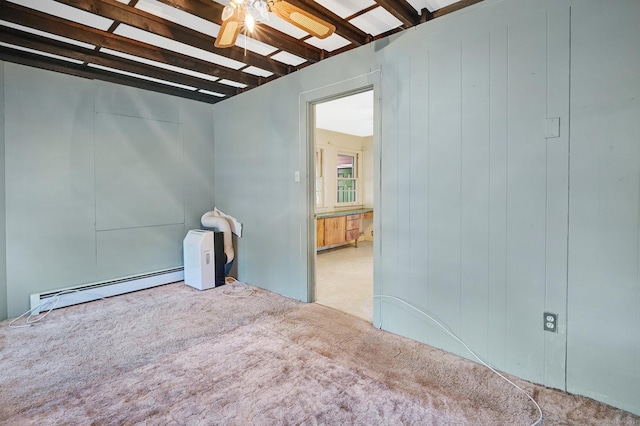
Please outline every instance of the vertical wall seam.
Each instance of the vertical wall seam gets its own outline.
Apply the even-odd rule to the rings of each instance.
[[[184,168],[186,155],[185,142],[185,127],[180,116],[181,106],[181,102],[177,100],[178,104],[178,123],[180,134],[182,148],[181,175],[182,180],[181,184],[182,200],[183,228],[185,236],[187,232],[186,210],[187,211],[186,187],[185,166]]]
[[[637,243],[636,248],[639,258],[636,264],[636,283],[637,287],[636,308],[636,321],[638,326],[640,326],[640,267],[640,229],[637,229],[636,233],[637,237]],[[640,378],[640,332],[638,328],[636,328],[636,343],[634,352],[635,352],[636,363],[635,364],[635,376]],[[638,209],[638,215],[639,219],[636,223],[640,223],[640,200],[639,198]],[[640,174],[638,178],[640,184]]]
[[[545,313],[547,309],[548,281],[548,237],[549,195],[549,159],[548,140],[545,135],[544,143],[545,153],[545,201],[544,224],[545,233],[544,234],[544,294],[543,309]],[[549,116],[549,15],[548,10],[545,16],[546,20],[545,37],[545,88],[545,121]],[[547,336],[545,335],[542,340],[543,350],[543,379],[547,382]]]
[[[459,152],[460,172],[459,205],[459,289],[459,334],[464,337],[463,332],[463,308],[462,304],[463,296],[462,270],[463,266],[463,228],[462,224],[463,212],[463,139],[463,56],[463,43],[460,39],[460,64],[459,68],[460,72],[460,119],[459,130],[460,134],[459,139]],[[458,349],[461,353],[462,348]]]
[[[406,146],[407,151],[406,158],[411,158],[411,148],[413,144],[412,138],[412,125],[411,118],[412,110],[411,103],[409,100],[407,103],[409,110],[406,116],[409,125],[405,128],[410,130],[409,131],[407,136],[408,142]],[[410,70],[410,76],[404,80],[408,83],[408,93],[413,93],[411,89],[413,65],[415,63],[410,55],[408,59],[409,63],[408,69]],[[408,197],[406,209],[407,213],[407,222],[403,225],[408,228],[410,235],[411,221],[411,197]],[[408,168],[408,193],[412,194],[412,177],[411,168]],[[401,149],[397,157],[398,165],[398,170],[402,170],[402,150]],[[412,257],[410,255],[406,257],[408,261],[408,270],[413,271]],[[399,249],[398,251],[398,265],[402,265],[403,255],[402,257]],[[406,245],[410,247],[410,242]],[[403,138],[398,140],[403,140]]]
[[[569,347],[568,343],[569,337],[569,285],[570,233],[570,213],[571,177],[571,101],[572,97],[571,93],[572,61],[572,7],[569,5],[569,46],[568,65],[569,69],[568,76],[568,104],[567,142],[568,147],[567,158],[567,218],[566,227],[567,231],[566,238],[566,250],[567,250],[565,276],[565,344],[564,367],[564,390],[567,391],[568,387],[568,361]]]
[[[93,80],[93,133],[93,174],[94,182],[93,180],[94,202],[94,255],[96,279],[98,274],[98,246],[97,241],[98,237],[97,220],[97,174],[96,165],[97,163],[96,158],[97,146],[96,142],[97,140],[96,136],[97,112],[96,104],[98,96],[98,81]]]
[[[0,295],[4,302],[0,302],[4,305],[0,307],[0,321],[7,318],[9,313],[7,274],[7,261],[6,214],[6,125],[5,82],[5,62],[0,59],[0,129],[3,133],[0,137],[0,149],[2,150],[0,158],[2,162],[1,178],[2,190],[2,222],[0,225],[2,228],[2,257],[0,260],[0,269],[2,272],[2,276],[0,276]]]
[[[509,26],[507,23],[506,32],[506,89],[506,93],[505,106],[506,104],[505,131],[506,138],[505,145],[505,246],[505,260],[504,305],[504,357],[504,368],[507,369],[508,360],[507,356],[508,340],[508,334],[506,329],[508,302],[508,267],[509,249],[508,251],[509,219],[509,132],[509,82],[510,76],[509,59]]]
[[[492,265],[491,246],[491,189],[491,168],[492,170],[491,155],[492,151],[491,146],[492,136],[491,132],[492,128],[491,123],[492,100],[491,95],[491,83],[492,79],[491,72],[491,60],[492,56],[491,49],[491,31],[489,31],[488,40],[488,97],[488,159],[487,180],[488,184],[487,191],[487,198],[488,202],[487,207],[487,306],[486,325],[487,335],[485,352],[487,359],[491,360],[489,351],[490,345],[489,343],[490,339],[489,333],[490,327],[490,316],[491,310],[490,306],[491,300],[491,269]]]
[[[431,252],[430,223],[430,190],[431,178],[430,171],[431,173],[430,163],[431,121],[431,109],[432,109],[430,92],[431,82],[431,71],[430,50],[427,50],[427,129],[427,251],[427,286],[426,290],[427,298],[426,304],[428,309],[430,310],[430,296],[431,284],[430,279],[431,273],[430,256]]]

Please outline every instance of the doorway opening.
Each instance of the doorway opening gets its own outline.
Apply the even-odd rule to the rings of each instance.
[[[374,95],[372,88],[314,104],[312,115],[315,119],[312,132],[313,148],[310,152],[313,156],[314,200],[314,214],[316,229],[314,302],[342,311],[372,322],[371,301],[373,294],[374,249],[373,236],[374,198],[374,176],[378,174],[374,169]]]

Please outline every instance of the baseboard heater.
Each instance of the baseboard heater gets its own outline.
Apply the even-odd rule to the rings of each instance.
[[[34,294],[30,294],[30,308],[33,310],[32,315],[37,315],[42,311],[46,311],[53,308],[59,308],[87,302],[140,290],[184,280],[184,271],[182,267],[159,271],[117,279],[99,282]]]

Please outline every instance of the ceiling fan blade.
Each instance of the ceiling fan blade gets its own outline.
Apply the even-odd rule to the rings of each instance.
[[[233,46],[236,42],[238,36],[241,30],[242,22],[235,19],[228,19],[223,22],[217,37],[214,42],[214,46],[218,48],[224,48]]]
[[[335,30],[335,26],[306,11],[299,8],[283,0],[279,1],[269,2],[269,10],[276,15],[303,30],[320,39],[323,39],[331,35]]]

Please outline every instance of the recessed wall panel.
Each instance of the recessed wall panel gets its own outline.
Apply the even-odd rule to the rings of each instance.
[[[429,106],[429,160],[428,164],[429,178],[429,229],[428,246],[429,268],[428,309],[456,333],[460,333],[461,261],[461,75],[461,48],[460,41],[442,41],[429,50]],[[436,346],[459,354],[460,346],[442,331],[434,326],[433,337],[429,340]]]
[[[506,339],[507,369],[538,383],[544,380],[544,334],[540,321],[545,299],[546,269],[546,193],[547,183],[545,125],[547,102],[547,21],[546,10],[530,2],[522,2],[522,7],[513,13],[508,28],[508,53],[507,76],[508,80],[507,151],[507,246]]]
[[[124,86],[98,80],[95,80],[95,112],[99,113],[119,115],[142,118],[159,121],[178,122],[178,98],[147,90]]]
[[[506,274],[507,250],[507,159],[507,121],[508,117],[507,86],[507,44],[508,27],[501,24],[492,27],[489,34],[490,44],[489,60],[490,64],[488,80],[490,93],[488,101],[489,121],[489,185],[488,189],[489,205],[489,217],[487,225],[490,233],[488,245],[488,279],[489,283],[487,308],[488,312],[487,350],[487,359],[499,368],[504,368],[506,360],[506,326],[508,319],[506,315],[507,306],[506,302],[507,284]]]
[[[183,148],[179,124],[117,115],[98,113],[96,117],[96,153],[95,157],[96,195],[96,230],[104,230],[184,223],[183,168],[182,162]]]
[[[214,185],[214,155],[213,132],[213,119],[210,105],[190,100],[180,100],[180,123],[181,139],[184,145],[184,158],[183,162],[184,174],[184,218],[186,230],[200,228],[200,221],[202,214],[215,208]]]
[[[157,226],[96,232],[97,246],[96,250],[98,259],[97,268],[98,281],[114,278],[118,278],[182,266],[182,244],[185,234],[183,224],[175,225]]]
[[[429,124],[427,118],[429,114],[428,105],[424,101],[428,96],[429,87],[428,85],[429,55],[416,55],[412,57],[409,77],[411,82],[410,93],[409,111],[410,153],[401,154],[401,158],[405,158],[410,165],[409,170],[410,194],[415,194],[408,197],[406,211],[409,215],[408,222],[408,228],[411,235],[410,242],[406,247],[407,251],[407,264],[410,265],[409,280],[416,284],[411,287],[407,286],[409,300],[418,301],[421,307],[426,307],[427,296],[429,289],[429,257],[428,253],[429,235]],[[418,339],[425,339],[424,332],[430,321],[422,316],[412,331],[413,335]],[[422,51],[426,50],[427,42],[426,37],[414,46]]]
[[[399,146],[404,144],[398,140],[398,127],[394,125],[384,125],[386,120],[394,124],[400,117],[399,104],[402,102],[404,91],[396,90],[385,95],[382,104],[382,115],[383,119],[381,140],[394,140],[398,143],[381,146],[381,192],[388,194],[388,202],[382,203],[380,209],[374,213],[374,217],[377,215],[381,222],[381,228],[386,230],[385,244],[381,248],[382,293],[386,295],[405,294],[406,288],[400,289],[396,279],[399,269],[399,230],[401,225],[399,221],[399,212],[403,207],[399,205],[399,171],[398,167],[402,156]],[[385,307],[387,315],[383,316],[383,325],[393,332],[402,329],[410,335],[415,328],[415,324],[406,328],[405,325],[417,323],[415,316],[403,309],[397,302],[384,299],[380,301]],[[387,72],[383,73],[382,78],[384,86],[398,87],[403,75],[402,70],[398,63],[391,63]],[[407,259],[401,259],[401,264],[406,264]],[[408,182],[403,182],[408,186]]]
[[[480,355],[486,358],[487,352],[489,313],[487,308],[489,301],[489,244],[490,236],[489,219],[491,211],[489,202],[490,180],[490,78],[490,33],[486,30],[464,40],[461,46],[461,168],[460,172],[461,188],[460,196],[461,200],[460,230],[461,236],[460,268],[461,274],[460,294],[461,300],[461,321],[460,336]]]

